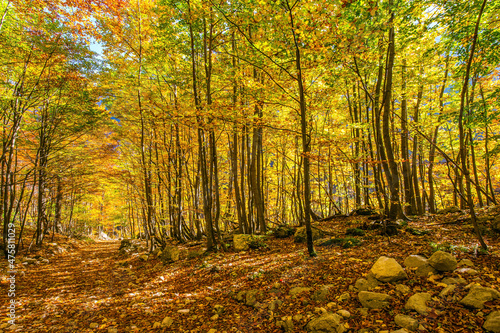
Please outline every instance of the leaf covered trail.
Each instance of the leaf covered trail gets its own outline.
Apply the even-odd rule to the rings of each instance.
[[[89,243],[70,240],[57,240],[69,250],[48,258],[45,252],[37,253],[51,260],[48,264],[20,266],[17,278],[17,323],[19,332],[206,332],[212,329],[216,332],[283,332],[275,323],[283,318],[293,318],[294,332],[305,332],[304,327],[322,308],[332,312],[347,310],[352,315],[344,320],[351,333],[365,327],[374,330],[392,330],[397,328],[393,320],[395,314],[409,312],[403,309],[408,296],[420,292],[429,292],[434,296],[430,304],[434,310],[427,316],[412,314],[429,332],[480,332],[486,314],[500,309],[500,301],[489,302],[479,316],[477,310],[466,309],[455,301],[436,297],[443,288],[438,282],[445,277],[460,277],[456,271],[429,278],[417,277],[412,270],[407,269],[409,277],[404,283],[411,291],[409,295],[400,295],[396,293],[394,284],[381,285],[376,291],[390,294],[393,298],[390,309],[382,311],[371,310],[367,313],[361,312],[356,290],[351,289],[356,280],[366,275],[375,261],[382,255],[394,258],[401,264],[409,254],[419,254],[429,257],[437,247],[445,247],[459,259],[469,259],[474,262],[478,275],[463,275],[468,283],[475,282],[487,286],[498,286],[500,273],[499,248],[498,237],[488,238],[491,254],[478,255],[474,237],[457,225],[431,226],[418,221],[409,223],[411,227],[429,230],[429,235],[416,236],[404,231],[390,238],[378,235],[376,231],[368,231],[366,235],[358,237],[362,245],[344,249],[336,245],[323,247],[317,246],[318,258],[309,258],[304,244],[295,244],[292,239],[268,239],[268,249],[239,252],[231,251],[191,257],[164,266],[159,259],[144,252],[130,256],[119,255],[119,241]],[[347,228],[361,225],[361,218],[351,218],[319,224],[322,228],[343,238]],[[239,292],[251,290],[262,292],[257,304],[250,306],[236,299]],[[329,286],[327,295],[321,300],[315,300],[313,295],[324,286]],[[456,287],[455,298],[462,299],[467,293],[465,285]],[[311,288],[295,296],[289,292],[295,287]],[[173,319],[168,327],[158,327],[165,317]],[[224,312],[214,318],[216,306],[223,306]],[[272,301],[283,302],[271,312]],[[183,249],[202,251],[199,246]]]

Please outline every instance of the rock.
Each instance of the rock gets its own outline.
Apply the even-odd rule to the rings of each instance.
[[[178,248],[174,246],[166,246],[162,251],[159,258],[164,263],[168,263],[175,262],[179,260],[180,252]]]
[[[325,302],[327,299],[328,294],[331,287],[331,285],[324,285],[326,286],[322,286],[319,290],[315,291],[311,297],[311,299],[317,302]]]
[[[408,268],[418,268],[424,265],[428,264],[428,262],[427,258],[424,257],[419,255],[409,255],[404,261],[404,266]]]
[[[252,235],[244,234],[237,234],[233,235],[233,240],[234,250],[237,251],[245,251],[249,249],[250,248],[249,244],[252,238]]]
[[[276,238],[287,238],[295,234],[295,229],[291,227],[284,225],[279,225],[273,232],[273,236]]]
[[[409,331],[403,328],[401,329],[392,331],[389,333],[409,333]],[[381,330],[379,333],[382,332]]]
[[[209,318],[213,321],[220,319],[219,318],[219,314],[216,314],[210,317],[212,318]]]
[[[416,275],[420,277],[426,277],[431,274],[432,275],[436,274],[439,272],[429,264],[428,263],[426,264],[421,266],[417,268],[417,269],[415,272]]]
[[[467,281],[462,278],[444,278],[441,282],[448,285],[453,284],[465,284],[466,282]]]
[[[484,307],[484,303],[490,301],[500,298],[500,293],[496,290],[491,288],[476,286],[471,288],[470,292],[460,301],[460,304],[470,308],[482,309]]]
[[[455,290],[456,286],[453,284],[449,284],[440,292],[439,297],[443,298],[447,296]]]
[[[448,214],[461,212],[460,208],[459,208],[456,206],[451,206],[440,210],[438,210],[437,214]]]
[[[410,297],[405,305],[405,309],[410,310],[414,310],[423,315],[427,315],[430,310],[430,309],[426,304],[427,302],[431,300],[431,294],[427,293],[416,293]]]
[[[217,333],[217,330],[212,328],[213,329],[211,329],[206,333]]]
[[[112,327],[108,328],[108,333],[118,333],[118,330],[115,328],[110,328]]]
[[[483,328],[489,331],[496,333],[500,333],[500,311],[492,311],[486,318],[486,320],[483,326]]]
[[[358,298],[364,308],[373,309],[381,309],[389,306],[389,303],[392,298],[388,294],[371,292],[366,291],[362,291],[358,293]]]
[[[188,314],[190,311],[190,309],[181,309],[177,311],[177,313],[184,314]]]
[[[369,273],[366,278],[361,278],[356,281],[355,286],[358,291],[367,291],[371,290],[375,288],[381,284],[381,282],[376,279],[373,274],[374,273]]]
[[[404,295],[405,295],[409,293],[411,289],[407,286],[402,284],[397,284],[395,290],[400,293]]]
[[[368,308],[357,308],[358,313],[362,316],[367,316],[369,315]]]
[[[395,316],[394,320],[397,325],[403,328],[407,329],[411,331],[414,331],[418,329],[419,324],[417,320],[409,316],[399,314]]]
[[[246,299],[245,304],[249,306],[255,306],[259,300],[263,297],[262,291],[261,291],[257,289],[253,289],[246,292]]]
[[[468,266],[469,267],[473,267],[474,265],[474,264],[471,260],[467,259],[463,259],[458,263],[458,267]]]
[[[439,271],[452,271],[456,269],[457,267],[457,263],[456,258],[449,253],[442,251],[436,251],[428,260],[429,264],[434,268]]]
[[[300,322],[303,318],[304,316],[300,314],[296,314],[298,315],[295,315],[292,317],[293,321]]]
[[[314,333],[340,333],[345,332],[346,328],[341,324],[342,317],[336,314],[329,313],[325,313],[319,317],[312,320],[307,324],[305,328],[306,328],[307,332]]]
[[[460,274],[464,274],[477,275],[478,273],[478,271],[474,269],[467,267],[463,267],[455,270],[456,273]]]
[[[297,243],[302,243],[306,242],[306,228],[304,227],[299,227],[295,232],[294,237],[294,241]],[[324,237],[324,233],[320,230],[315,228],[312,228],[312,235],[313,241],[316,240],[320,239]]]
[[[89,327],[92,329],[95,329],[99,327],[99,324],[94,322],[92,323],[91,323]]]
[[[371,272],[377,280],[384,282],[393,282],[408,278],[407,277],[407,274],[401,266],[395,259],[382,256],[375,263],[371,268]]]
[[[162,328],[166,328],[170,327],[173,323],[173,319],[171,317],[167,316],[162,320],[161,325]]]
[[[295,297],[299,294],[304,292],[308,292],[312,289],[309,287],[294,287],[290,289],[289,294],[290,296]]]
[[[153,329],[156,329],[161,327],[161,323],[159,322],[154,322],[153,327]]]
[[[341,309],[342,310],[338,310],[337,313],[338,314],[344,318],[349,318],[351,315],[349,311]]]

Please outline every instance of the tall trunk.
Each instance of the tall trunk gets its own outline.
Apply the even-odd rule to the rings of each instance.
[[[289,15],[290,19],[291,29],[294,41],[295,55],[295,62],[297,73],[296,79],[298,84],[300,111],[302,147],[304,182],[304,217],[306,229],[307,248],[310,256],[316,256],[313,244],[311,220],[311,210],[310,165],[310,136],[308,132],[308,122],[306,109],[305,92],[303,84],[303,77],[301,59],[301,54],[297,35],[296,34],[296,27],[294,23],[293,9],[287,1]]]
[[[466,184],[466,198],[471,217],[471,220],[477,237],[483,249],[487,251],[487,246],[482,237],[477,220],[472,194],[470,172],[467,165],[466,142],[464,126],[465,98],[468,89],[471,66],[477,41],[479,25],[487,0],[483,0],[477,19],[472,43],[469,57],[466,68],[464,81],[460,96],[460,104],[458,124],[459,125],[460,153],[462,170]]]
[[[412,215],[416,214],[415,207],[415,200],[413,188],[412,177],[409,156],[409,147],[408,149],[409,141],[408,118],[406,92],[406,60],[404,58],[402,68],[402,90],[401,113],[401,151],[402,169],[404,189],[405,209],[405,213]]]

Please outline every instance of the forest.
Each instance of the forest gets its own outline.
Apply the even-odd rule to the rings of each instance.
[[[151,249],[171,238],[181,241],[205,238],[209,252],[222,247],[221,233],[237,229],[241,233],[263,233],[280,224],[305,225],[310,234],[311,221],[349,213],[358,208],[374,208],[390,219],[406,219],[452,206],[470,210],[482,247],[486,247],[475,221],[474,209],[497,203],[498,179],[499,45],[499,3],[495,1],[249,1],[88,1],[3,1],[1,26],[1,94],[2,142],[0,192],[4,251],[9,223],[13,221],[22,233],[24,226],[35,226],[34,245],[41,245],[47,231],[83,236],[103,232],[122,237],[142,237],[151,240]]]
[[[500,332],[499,270],[500,193],[500,1],[494,0],[109,0],[0,0],[0,114],[1,124],[0,213],[2,262],[0,284],[7,286],[0,296],[8,315],[0,320],[0,329],[23,332],[311,332]]]

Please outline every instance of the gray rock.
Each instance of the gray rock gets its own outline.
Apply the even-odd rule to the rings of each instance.
[[[236,234],[234,235],[233,236],[233,240],[234,250],[237,251],[245,251],[249,249],[249,244],[252,238],[252,235],[244,234]]]
[[[341,301],[347,301],[351,299],[351,297],[350,293],[346,292],[340,295],[338,300]]]
[[[404,266],[408,268],[417,268],[427,264],[428,262],[427,258],[424,257],[419,255],[411,255],[407,257],[404,262]]]
[[[289,294],[290,296],[295,297],[299,294],[301,293],[310,291],[312,289],[309,287],[294,287],[290,289]]]
[[[297,243],[302,243],[306,242],[306,228],[304,227],[299,227],[295,232],[294,237],[294,241]],[[315,228],[312,228],[312,235],[313,241],[316,240],[320,239],[324,237],[324,233],[320,230]]]
[[[371,292],[366,291],[362,291],[358,293],[358,298],[364,308],[375,309],[381,309],[389,306],[389,303],[392,298],[388,294]]]
[[[281,328],[286,332],[293,332],[294,330],[294,325],[293,321],[291,317],[288,317],[283,320],[279,321],[276,322],[276,325]]]
[[[351,315],[349,311],[341,309],[342,310],[338,310],[337,313],[338,314],[344,318],[349,318]]]
[[[429,264],[428,263],[426,264],[421,266],[417,268],[417,269],[415,272],[416,275],[420,277],[426,277],[433,274],[437,274],[439,272]]]
[[[428,260],[429,264],[434,268],[439,271],[452,271],[456,269],[457,267],[457,263],[456,258],[449,253],[442,251],[436,251]]]
[[[478,273],[478,271],[474,269],[467,267],[463,267],[455,270],[456,273],[461,274],[477,275]]]
[[[401,284],[397,284],[395,290],[400,293],[404,295],[408,294],[411,290],[408,286]]]
[[[483,328],[489,331],[496,333],[500,333],[500,311],[492,311],[486,318],[486,320],[483,326]]]
[[[327,299],[327,295],[328,297],[329,289],[333,286],[329,285],[324,285],[326,286],[322,286],[319,290],[315,291],[311,297],[311,299],[317,302],[325,302]]]
[[[463,259],[458,263],[458,267],[468,266],[469,267],[473,267],[474,265],[474,264],[471,260],[467,259]]]
[[[475,286],[469,292],[459,303],[470,308],[474,308],[481,309],[484,307],[484,303],[490,301],[500,298],[500,294],[497,290],[490,288],[485,287]]]
[[[277,309],[281,306],[283,302],[280,300],[274,300],[269,303],[269,310],[274,312]]]
[[[172,318],[168,316],[167,316],[162,320],[161,325],[161,327],[165,328],[166,326],[166,328],[170,327],[173,323],[173,318]]]
[[[336,314],[330,313],[325,313],[319,317],[312,320],[306,325],[307,332],[314,333],[342,333],[346,331],[345,327],[341,323],[342,317]]]
[[[399,314],[395,316],[394,320],[397,325],[401,327],[409,330],[414,331],[418,329],[419,324],[417,320],[409,316]]]
[[[368,308],[357,308],[358,313],[362,316],[367,316],[369,315]]]
[[[159,258],[164,263],[169,263],[174,262],[179,260],[180,252],[178,248],[174,246],[166,246],[162,251]]]
[[[367,291],[371,290],[375,288],[381,284],[381,282],[376,279],[372,273],[370,273],[366,276],[366,280],[365,278],[361,278],[357,280],[355,284],[355,288],[359,291]]]
[[[443,298],[447,296],[455,290],[456,286],[455,284],[449,284],[440,292],[439,297]]]
[[[407,274],[401,266],[395,259],[382,256],[375,263],[371,268],[371,272],[377,280],[384,282],[393,282],[408,278],[407,277]]]
[[[405,305],[405,309],[410,310],[414,310],[423,315],[427,315],[430,310],[426,303],[431,300],[431,294],[427,293],[416,293],[410,297]]]

